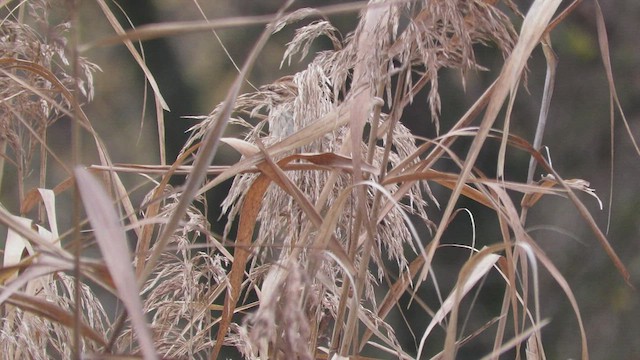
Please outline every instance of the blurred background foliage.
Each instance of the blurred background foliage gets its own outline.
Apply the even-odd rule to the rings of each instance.
[[[611,133],[609,91],[600,55],[592,0],[586,1],[552,33],[552,42],[559,59],[558,72],[544,144],[549,147],[554,167],[565,179],[580,178],[590,181],[606,205],[601,212],[595,200],[585,199],[598,224],[605,230],[608,220],[608,200],[612,196],[609,239],[631,272],[634,286],[640,288],[640,192],[637,185],[640,174],[639,159],[618,115],[613,126],[615,162],[610,161]],[[577,297],[586,326],[592,358],[640,359],[640,302],[638,292],[625,283],[569,201],[559,198],[546,198],[530,212],[528,224],[535,238],[567,279]],[[173,161],[186,138],[185,130],[195,123],[182,117],[207,114],[223,99],[237,72],[212,32],[206,31],[143,42],[145,59],[171,109],[165,113],[168,161]],[[82,54],[103,67],[95,76],[96,99],[86,107],[87,113],[110,150],[114,162],[156,164],[158,160],[154,103],[141,72],[124,46],[95,47]],[[633,0],[601,1],[607,25],[616,87],[634,137],[640,138],[640,47],[637,21],[640,17],[640,2]],[[575,318],[568,302],[553,280],[544,273],[541,278],[543,315],[553,321],[543,333],[548,359],[565,359],[579,354],[579,335]],[[441,128],[446,129],[469,107],[494,78],[504,59],[488,48],[478,48],[477,56],[481,64],[494,71],[466,74],[466,88],[462,88],[460,73],[446,72],[441,74],[442,115]],[[170,21],[203,20],[194,1],[156,0],[119,1],[124,12],[135,26]],[[514,133],[531,141],[535,129],[544,80],[545,60],[538,48],[530,62],[528,87],[517,98],[512,127]],[[286,43],[293,38],[294,25],[273,36],[248,80],[258,86],[302,69],[308,59],[279,68]],[[275,13],[283,1],[219,0],[199,2],[208,19]],[[241,64],[263,26],[250,26],[217,31],[233,60]],[[96,5],[84,1],[82,8],[81,44],[112,33]],[[419,94],[405,115],[406,123],[418,136],[434,136],[435,130],[429,118],[425,94]],[[474,215],[478,243],[492,243],[499,239],[495,216],[476,205],[462,201],[459,207],[468,207]],[[511,150],[506,177],[523,181],[529,157]],[[219,233],[223,225],[218,204],[226,195],[225,186],[215,189],[208,195],[210,216]],[[439,265],[442,283],[447,284],[447,266],[459,267],[454,251],[443,250]],[[355,13],[331,17],[332,22],[346,35],[356,24]],[[472,237],[469,218],[459,214],[455,233],[447,235],[454,239]],[[489,295],[481,298],[473,311],[500,307],[501,295]],[[498,144],[483,151],[485,172],[494,172]],[[238,155],[221,146],[216,163],[231,163]],[[411,319],[418,340],[429,319]],[[318,6],[341,1],[295,1],[294,7]],[[415,341],[398,318],[398,337],[408,342]],[[487,353],[492,344],[478,344],[476,355]],[[327,46],[319,39],[310,53]],[[491,292],[492,280],[488,279],[482,292]],[[525,12],[531,1],[517,1]],[[459,353],[460,358],[474,358],[474,354]],[[437,188],[440,198],[449,193]],[[611,185],[610,172],[613,164],[614,177]],[[67,142],[61,133],[61,148]],[[438,210],[433,206],[433,215],[437,218]],[[452,270],[450,275],[454,280],[457,272]]]

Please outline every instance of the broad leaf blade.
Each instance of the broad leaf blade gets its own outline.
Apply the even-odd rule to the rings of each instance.
[[[135,277],[130,254],[124,230],[110,200],[102,186],[89,172],[82,168],[76,168],[75,172],[77,185],[88,217],[94,231],[95,236],[105,262],[111,274],[121,299],[126,307],[133,326],[137,334],[141,349],[146,359],[158,359],[155,351],[151,332],[145,320],[143,306],[139,294],[139,288]]]

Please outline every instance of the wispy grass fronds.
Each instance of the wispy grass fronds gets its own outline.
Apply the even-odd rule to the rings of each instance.
[[[399,212],[404,211],[417,215],[428,228],[434,223],[428,217],[423,191],[433,198],[427,182],[390,183],[386,189],[400,206],[385,206],[385,201],[374,188],[364,192],[364,199],[352,192],[345,203],[335,201],[354,185],[364,180],[362,170],[365,165],[379,169],[373,181],[383,180],[389,170],[415,169],[419,160],[403,161],[418,151],[418,144],[407,129],[399,122],[404,109],[423,86],[430,84],[429,101],[432,118],[437,127],[440,110],[438,71],[443,68],[456,68],[464,72],[481,67],[475,62],[473,44],[493,42],[508,56],[516,40],[515,32],[508,18],[495,8],[483,2],[469,1],[462,6],[447,2],[426,2],[418,4],[376,4],[363,12],[359,25],[353,33],[343,37],[326,21],[313,22],[297,30],[283,59],[289,61],[298,50],[305,56],[310,42],[319,36],[328,36],[334,48],[317,55],[304,71],[261,88],[258,92],[240,96],[234,108],[234,121],[250,128],[244,140],[265,149],[258,153],[275,163],[293,153],[331,153],[353,157],[353,171],[297,171],[288,173],[288,185],[266,172],[273,183],[261,198],[246,199],[259,176],[248,174],[237,177],[223,206],[232,220],[239,215],[241,226],[257,227],[256,237],[252,243],[255,264],[264,263],[276,266],[264,282],[270,287],[287,289],[291,267],[306,269],[308,281],[334,303],[322,304],[315,314],[332,313],[333,328],[313,329],[314,336],[329,339],[333,350],[342,353],[351,346],[355,314],[376,313],[377,301],[373,290],[386,276],[385,258],[395,262],[401,274],[408,270],[407,248],[418,254],[406,222]],[[257,316],[271,321],[248,322],[250,339],[265,339],[255,334],[269,334],[270,348],[260,349],[266,345],[255,340],[251,347],[275,356],[280,351],[298,353],[288,346],[285,331],[273,333],[274,328],[290,329],[290,324],[277,324],[277,306],[261,303]],[[269,153],[270,149],[318,121],[332,122],[334,111],[344,111],[348,119],[324,133],[319,133],[292,151]],[[310,219],[309,210],[318,214],[339,214],[333,228],[321,232],[321,225]],[[217,119],[223,105],[195,128],[190,142],[203,136]],[[338,263],[320,254],[328,249],[326,244],[336,241],[346,256],[337,254]],[[302,297],[294,311],[293,304],[286,305],[290,311],[304,312],[310,299]],[[247,223],[242,220],[257,206],[262,207],[256,219]],[[353,307],[348,298],[360,299],[361,294],[364,307]],[[233,309],[237,300],[227,297],[225,304]],[[301,205],[299,196],[312,205],[312,211]],[[386,346],[398,348],[392,336]],[[379,270],[372,277],[370,263]],[[336,240],[316,239],[321,234]],[[375,321],[369,330],[379,331]],[[317,318],[313,322],[318,327],[322,319]],[[302,295],[310,296],[311,291],[303,290]],[[324,283],[320,279],[331,279],[330,284]],[[363,138],[365,125],[370,129]],[[425,244],[428,239],[414,239]]]
[[[581,358],[588,358],[587,337],[577,300],[567,280],[526,226],[527,212],[548,195],[563,196],[573,204],[626,280],[627,270],[576,193],[585,193],[603,204],[585,179],[564,179],[540,151],[555,79],[555,55],[550,43],[560,0],[534,1],[525,15],[509,0],[504,7],[493,0],[370,1],[307,9],[288,9],[296,4],[290,0],[276,13],[265,16],[148,25],[127,31],[107,2],[98,0],[97,6],[114,32],[82,48],[121,42],[126,47],[155,93],[160,158],[158,164],[114,166],[105,146],[78,105],[93,98],[93,73],[98,67],[79,57],[67,40],[70,23],[51,24],[52,3],[42,0],[17,4],[0,24],[0,138],[3,160],[16,170],[19,210],[0,209],[0,221],[9,227],[0,272],[0,352],[14,358],[133,356],[148,358],[218,358],[231,349],[248,359],[340,359],[364,357],[454,359],[471,344],[480,345],[486,359],[496,359],[506,353],[529,359],[545,359],[545,331],[552,323],[542,315],[545,299],[539,283],[547,275],[559,285],[576,316]],[[170,109],[144,57],[140,40],[256,23],[266,25],[227,93],[224,101],[193,125],[177,159],[166,165],[163,110]],[[541,74],[524,74],[536,46],[542,45],[548,64],[537,134],[515,135],[512,116],[523,79]],[[67,161],[50,150],[47,127],[64,117],[79,122],[94,143],[101,163],[71,171]],[[296,27],[282,53],[281,68],[301,59],[305,68],[242,94],[242,86],[261,58],[271,36]],[[443,105],[442,72],[458,72],[463,89],[469,74],[486,71],[496,79],[463,115],[453,121]],[[221,235],[212,233],[206,194],[232,178],[233,183],[219,206],[227,223]],[[54,198],[66,201],[77,187],[87,219],[69,223],[56,209]],[[477,159],[490,141],[499,146],[495,174],[487,174]],[[241,159],[229,166],[210,165],[221,143],[238,152]],[[70,178],[55,186],[48,185],[47,157],[53,157]],[[421,107],[419,126],[432,130],[433,138],[420,137],[411,132],[409,106]],[[511,174],[505,163],[516,152],[530,164],[529,174]],[[477,62],[476,51],[487,47],[505,63],[497,69]],[[350,32],[342,33],[329,15],[359,13]],[[497,237],[479,239],[475,233],[476,219],[495,223]],[[474,231],[469,241],[455,232],[461,214],[468,214]],[[494,309],[478,309],[477,300],[486,295],[487,288],[498,289]],[[138,188],[126,188],[118,173],[139,173],[145,182]],[[31,179],[34,157],[40,160],[37,185]],[[184,185],[175,185],[175,175],[187,175]],[[69,75],[73,63],[81,65],[77,76]],[[38,205],[44,209],[37,217],[29,215]],[[238,135],[227,131],[230,124],[242,132]],[[545,175],[537,181],[534,174],[539,167]],[[473,205],[462,210],[460,198]],[[320,38],[328,47],[315,50]],[[136,200],[138,190],[148,194]]]
[[[8,160],[15,170],[18,177],[17,186],[19,198],[24,199],[25,193],[24,184],[40,184],[43,188],[46,175],[47,154],[46,145],[48,127],[71,110],[71,100],[65,90],[77,88],[82,93],[77,95],[79,99],[91,100],[93,96],[93,72],[100,68],[85,59],[79,58],[82,78],[74,78],[69,60],[70,52],[66,46],[69,27],[69,22],[53,23],[54,15],[50,14],[50,5],[47,1],[37,0],[18,6],[29,15],[23,20],[11,16],[4,18],[0,25],[0,81],[1,85],[0,96],[3,100],[0,104],[0,133],[3,157],[0,174],[4,172],[4,162]],[[40,163],[36,168],[39,172],[34,172],[31,163],[35,153],[39,153]],[[39,173],[41,177],[34,179],[32,176]]]

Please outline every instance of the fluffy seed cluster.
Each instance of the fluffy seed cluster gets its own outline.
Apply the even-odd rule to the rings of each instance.
[[[82,74],[78,80],[74,79],[68,57],[67,37],[70,25],[67,21],[52,25],[50,10],[51,5],[45,0],[29,1],[27,8],[33,27],[27,23],[4,19],[0,25],[0,114],[0,141],[9,145],[12,152],[19,179],[23,180],[30,175],[30,163],[41,139],[46,139],[47,128],[71,109],[71,91],[76,88],[87,101],[93,98],[93,72],[100,68],[80,57],[79,63]],[[20,187],[20,195],[24,194]],[[47,155],[42,151],[42,157]]]
[[[326,215],[336,206],[341,206],[339,218],[331,234],[350,255],[355,268],[366,268],[363,281],[364,297],[358,310],[378,324],[385,324],[375,316],[376,300],[374,289],[385,276],[385,260],[394,261],[400,272],[407,271],[407,248],[417,252],[411,230],[403,214],[409,213],[422,220],[428,228],[431,224],[427,216],[425,195],[432,196],[426,183],[416,185],[406,192],[380,220],[376,219],[381,194],[377,187],[367,186],[365,204],[358,203],[350,185],[365,180],[380,184],[386,170],[397,167],[417,149],[416,139],[399,120],[403,108],[413,100],[417,77],[426,78],[430,85],[428,100],[433,121],[437,124],[440,108],[438,89],[438,71],[446,67],[464,71],[483,68],[474,60],[473,44],[496,44],[506,55],[514,44],[515,32],[508,18],[489,3],[476,0],[454,1],[446,0],[409,2],[398,4],[372,1],[354,32],[344,37],[326,18],[298,28],[284,55],[283,64],[299,53],[304,58],[317,37],[327,37],[334,48],[317,54],[304,71],[280,79],[253,92],[239,96],[235,104],[232,121],[248,128],[244,141],[267,147],[288,138],[339,108],[353,109],[370,105],[354,103],[353,98],[360,90],[353,87],[359,80],[353,77],[359,62],[364,62],[367,71],[364,80],[377,104],[369,108],[366,129],[379,129],[362,138],[358,155],[379,172],[358,180],[348,171],[320,169],[286,171],[287,176],[319,213]],[[258,310],[235,329],[227,341],[234,344],[246,344],[241,351],[250,358],[265,351],[264,339],[277,348],[272,354],[280,353],[289,358],[312,358],[311,347],[298,348],[297,343],[313,344],[316,338],[330,338],[329,328],[318,325],[338,313],[341,287],[346,281],[345,265],[321,255],[320,265],[314,268],[320,249],[309,248],[318,232],[297,200],[277,185],[271,184],[264,197],[255,232],[253,265],[249,271],[249,278],[257,283],[262,279],[262,296]],[[332,153],[353,157],[351,142],[352,130],[348,124],[335,128],[292,152],[277,155],[276,161],[293,154],[313,154]],[[259,175],[245,174],[236,178],[223,206],[230,220],[226,233],[227,237],[234,219],[241,216],[244,197]],[[221,104],[210,116],[192,128],[186,150],[210,129],[222,108]],[[304,8],[282,20],[274,31],[314,13]],[[398,189],[398,185],[386,185],[383,190],[392,197]],[[374,240],[371,254],[364,254],[364,243]],[[347,201],[336,204],[345,191],[349,193]],[[388,331],[389,340],[395,343],[393,332]],[[353,225],[363,221],[365,225],[358,227]]]
[[[33,173],[38,174],[30,164],[39,149],[40,161],[39,171],[41,183],[45,177],[47,152],[45,146],[49,126],[69,112],[72,106],[71,95],[75,88],[80,92],[79,97],[89,101],[93,95],[93,73],[99,67],[83,59],[78,60],[82,75],[77,80],[71,75],[70,56],[66,38],[70,24],[65,21],[57,23],[53,20],[61,17],[50,14],[51,6],[47,0],[34,0],[26,3],[22,8],[25,12],[24,21],[9,15],[0,22],[0,135],[0,174],[5,173],[5,165],[10,164],[17,174],[17,194],[22,201],[25,197],[25,184],[33,183]],[[73,327],[61,321],[79,306],[80,321],[97,334],[106,334],[109,320],[100,300],[86,284],[80,283],[80,288],[76,290],[73,278],[65,273],[47,274],[29,282],[25,290],[25,303],[43,301],[43,306],[50,304],[60,311],[58,321],[38,315],[36,311],[27,311],[19,306],[3,305],[0,323],[0,353],[5,358],[28,358],[32,359],[71,358],[73,353]],[[83,341],[79,351],[87,353],[96,352],[101,348],[97,342]],[[79,294],[80,304],[74,304],[75,294]],[[46,266],[36,263],[36,267]]]

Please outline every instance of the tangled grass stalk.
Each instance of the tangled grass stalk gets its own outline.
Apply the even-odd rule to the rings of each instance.
[[[64,36],[69,24],[50,26],[50,2],[40,0],[17,5],[0,27],[1,140],[10,146],[12,157],[3,152],[17,172],[21,217],[1,208],[0,221],[9,227],[0,277],[3,318],[0,324],[2,354],[34,358],[127,355],[149,358],[217,358],[231,346],[246,359],[347,359],[370,355],[406,359],[427,357],[453,359],[471,342],[482,341],[489,360],[508,352],[518,358],[545,359],[542,331],[549,321],[541,318],[540,269],[544,268],[563,290],[578,319],[582,358],[588,358],[588,347],[578,304],[566,280],[525,227],[528,210],[547,194],[568,197],[591,228],[622,275],[628,280],[628,273],[575,192],[597,196],[584,179],[563,179],[540,152],[542,124],[531,141],[510,132],[511,116],[532,50],[542,44],[549,68],[539,122],[544,125],[553,88],[555,59],[549,36],[556,24],[575,8],[572,4],[553,20],[560,2],[536,0],[524,16],[511,0],[459,0],[375,1],[288,11],[291,1],[275,15],[231,20],[149,25],[126,32],[105,1],[96,2],[117,35],[88,45],[123,42],[142,69],[153,90],[158,112],[158,132],[163,139],[165,101],[134,40],[262,21],[268,24],[226,97],[209,115],[199,117],[174,164],[157,166],[113,165],[102,141],[83,112],[73,106],[93,97],[92,72],[99,68],[69,50]],[[70,171],[62,158],[55,157],[71,178],[47,190],[47,126],[65,117],[79,122],[95,141],[100,163],[89,168],[103,175],[101,184],[84,170]],[[281,66],[312,55],[303,70],[240,94],[240,87],[270,36],[298,25],[282,56]],[[458,72],[464,87],[467,73],[492,70],[497,79],[453,125],[442,122],[441,82],[442,71]],[[501,238],[484,244],[446,238],[458,213],[460,196],[482,207],[496,219]],[[60,233],[54,199],[70,194],[76,185],[89,220]],[[494,279],[501,287],[499,310],[470,331],[468,324],[485,279]],[[220,208],[228,220],[222,236],[212,233],[205,194],[231,178],[234,182]],[[533,164],[525,180],[511,180],[504,167],[507,150],[525,152]],[[426,102],[422,126],[434,128],[434,138],[417,137],[407,125],[410,105]],[[489,140],[500,144],[495,176],[482,172],[476,159]],[[147,194],[140,202],[119,178],[124,171],[144,175]],[[209,167],[220,142],[240,153],[241,159],[229,166]],[[354,30],[344,35],[332,23],[329,14],[360,11]],[[477,61],[476,52],[483,47],[493,48],[505,61],[501,69],[488,69]],[[33,150],[40,146],[40,184],[27,186]],[[448,248],[460,249],[465,259],[459,266],[438,267]],[[228,123],[243,129],[238,137],[222,137]],[[188,174],[185,186],[170,186],[173,175]],[[83,76],[68,76],[67,66],[78,62]],[[42,209],[37,227],[28,215],[38,204]],[[322,37],[331,48],[315,52],[313,45]],[[81,239],[68,239],[73,229],[87,231]],[[97,244],[102,256],[98,261],[87,254]],[[531,180],[538,165],[546,175],[538,181]],[[417,332],[408,317],[425,319]],[[115,310],[104,311],[109,298],[116,298]],[[28,22],[47,29],[46,37]],[[135,252],[130,255],[127,241],[135,243]],[[457,144],[472,139],[463,152]],[[97,296],[99,287],[111,295]],[[434,310],[426,298],[437,299]],[[502,128],[494,126],[502,115]],[[408,301],[411,310],[399,308]],[[433,332],[440,326],[443,338]],[[158,153],[166,154],[162,141]]]

